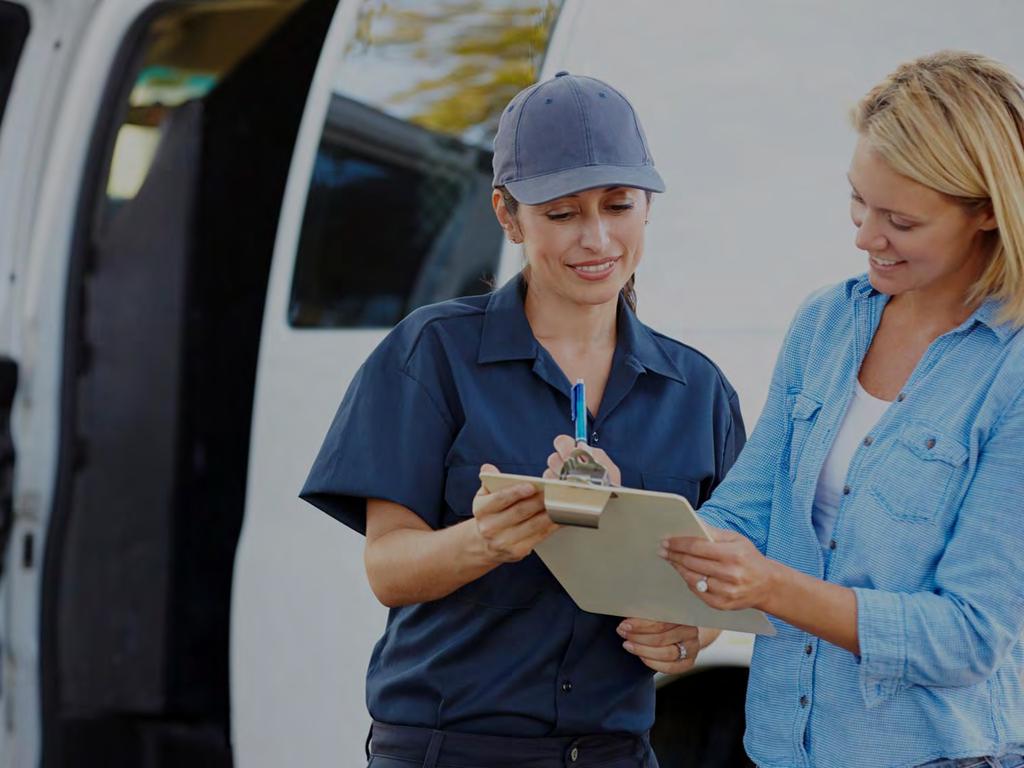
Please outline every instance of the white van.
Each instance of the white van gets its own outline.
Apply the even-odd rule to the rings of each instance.
[[[864,270],[847,221],[845,169],[854,139],[845,114],[858,96],[903,59],[946,46],[983,51],[1024,72],[1024,5],[987,0],[861,0],[857,3],[526,0],[0,0],[0,752],[3,766],[359,766],[368,722],[363,699],[364,668],[387,615],[365,584],[359,537],[295,496],[355,368],[396,321],[418,305],[487,289],[486,278],[508,279],[522,255],[504,244],[489,208],[490,144],[498,110],[518,88],[561,69],[607,78],[635,102],[669,191],[655,198],[645,259],[638,275],[639,311],[645,322],[710,354],[738,389],[749,430],[756,421],[781,336],[800,298],[817,286]],[[660,682],[655,742],[664,765],[740,766],[744,687],[751,640],[731,634],[704,653],[692,675]]]

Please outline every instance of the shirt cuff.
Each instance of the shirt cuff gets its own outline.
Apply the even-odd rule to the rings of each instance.
[[[906,625],[903,601],[899,594],[871,589],[854,588],[857,606],[857,625],[860,650],[860,681],[862,695],[867,708],[877,706],[893,696],[903,687],[906,665]]]

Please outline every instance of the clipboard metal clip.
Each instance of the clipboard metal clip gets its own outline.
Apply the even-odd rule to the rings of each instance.
[[[613,491],[606,468],[594,459],[584,447],[576,447],[564,463],[559,474],[559,480],[568,481],[565,485],[550,485],[545,488],[545,506],[550,517],[558,524],[598,529],[601,516]]]

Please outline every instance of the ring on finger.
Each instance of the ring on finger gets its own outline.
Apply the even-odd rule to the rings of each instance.
[[[675,644],[678,648],[678,654],[677,661],[683,661],[688,659],[688,652],[683,642],[679,642]]]
[[[696,590],[701,593],[707,593],[709,590],[708,577],[704,576],[701,576],[696,583]]]

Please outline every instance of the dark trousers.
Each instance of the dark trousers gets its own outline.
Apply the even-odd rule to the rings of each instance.
[[[368,752],[370,768],[592,768],[659,768],[647,737],[622,734],[529,738],[488,736],[373,723]]]

